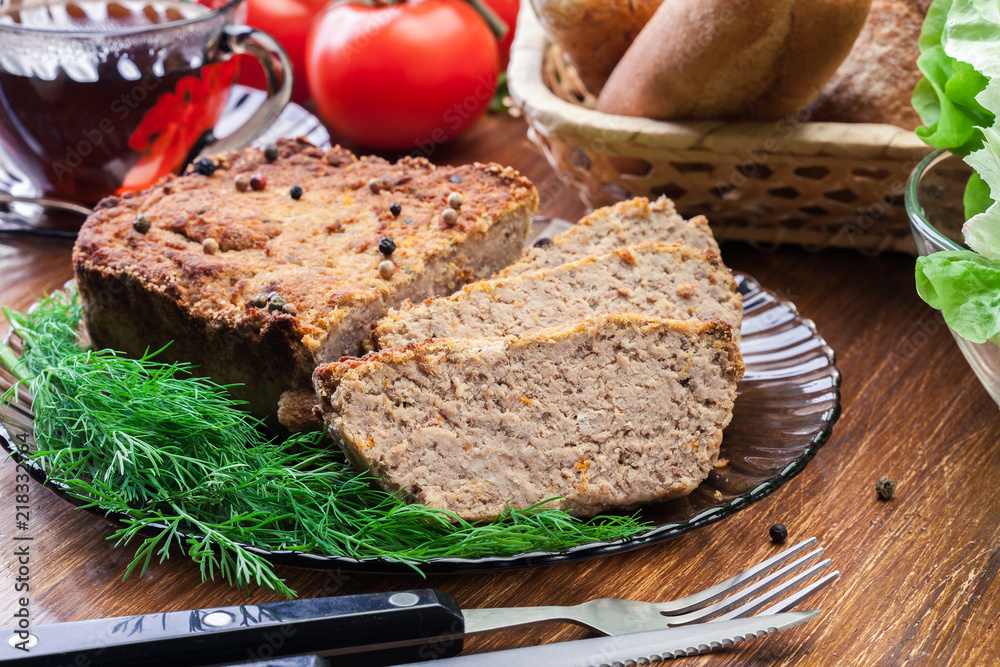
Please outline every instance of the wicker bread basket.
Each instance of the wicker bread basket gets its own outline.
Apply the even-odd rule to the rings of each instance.
[[[530,139],[539,146],[560,176],[578,189],[586,205],[595,208],[634,196],[669,196],[683,215],[706,214],[718,239],[743,240],[765,248],[788,242],[813,249],[844,247],[875,253],[888,250],[916,253],[902,199],[907,176],[931,150],[912,132],[889,124],[807,123],[808,111],[773,122],[665,122],[606,114],[593,110],[593,101],[556,45],[551,44],[528,2],[522,2],[508,75],[511,96],[527,118]]]

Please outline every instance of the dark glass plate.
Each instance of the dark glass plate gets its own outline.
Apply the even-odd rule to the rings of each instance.
[[[760,286],[752,277],[736,274],[745,303],[741,345],[747,373],[739,384],[732,422],[725,432],[720,454],[729,464],[716,469],[690,496],[644,507],[640,517],[656,527],[629,540],[586,544],[560,552],[532,552],[509,557],[457,558],[432,559],[420,567],[427,573],[473,572],[530,567],[587,559],[624,552],[663,541],[730,516],[771,493],[802,470],[829,437],[840,412],[840,374],[835,365],[834,352],[818,334],[812,322],[799,316],[794,305]],[[336,568],[351,572],[388,573],[413,573],[408,566],[372,559],[361,560],[295,552],[259,551],[274,563],[311,568]],[[30,399],[23,390],[14,404],[0,408],[0,438],[16,460],[21,460],[17,448],[32,446]],[[46,486],[70,503],[81,504],[51,483]],[[0,388],[10,387],[13,378],[0,368]],[[33,466],[33,476],[45,484],[45,471]],[[98,508],[87,510],[105,516]]]

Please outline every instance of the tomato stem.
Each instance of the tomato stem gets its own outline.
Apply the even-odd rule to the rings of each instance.
[[[473,7],[483,18],[495,36],[498,42],[502,41],[510,30],[510,26],[502,19],[482,0],[463,0]]]

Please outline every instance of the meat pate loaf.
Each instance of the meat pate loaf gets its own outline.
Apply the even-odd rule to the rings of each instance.
[[[719,254],[719,247],[704,216],[697,216],[687,221],[677,213],[671,200],[663,196],[652,202],[642,196],[596,210],[579,221],[566,231],[550,239],[540,239],[530,248],[524,250],[520,259],[497,276],[508,277],[544,268],[551,268],[590,256],[604,254],[631,245],[648,242],[682,243],[695,249],[706,250]]]
[[[409,343],[432,338],[492,337],[525,333],[605,312],[625,310],[670,319],[721,318],[738,332],[742,318],[742,298],[731,273],[713,252],[692,249],[684,245],[651,242],[629,247],[605,255],[593,256],[553,268],[470,284],[448,297],[431,299],[417,305],[405,304],[379,321],[373,332],[377,348],[400,347]]]
[[[492,519],[509,506],[522,509],[559,496],[547,505],[585,517],[609,508],[626,508],[686,495],[705,478],[717,461],[723,428],[729,423],[743,364],[729,325],[719,320],[665,320],[627,313],[608,313],[574,323],[519,336],[491,339],[440,339],[372,353],[362,358],[319,366],[313,380],[330,430],[356,467],[370,471],[390,493],[403,489],[410,500],[453,512],[468,521]]]
[[[324,150],[302,141],[284,140],[276,152],[254,149],[218,156],[145,191],[104,199],[81,229],[72,255],[87,327],[95,344],[136,355],[172,342],[165,357],[195,363],[200,372],[223,384],[242,383],[234,392],[257,416],[273,416],[281,393],[308,385],[316,364],[363,352],[360,345],[374,321],[400,302],[449,293],[471,281],[493,274],[518,258],[538,202],[534,186],[514,170],[490,163],[438,168],[423,159],[404,158],[394,164],[375,157],[357,157],[341,147]],[[453,191],[464,199],[453,222],[442,216]]]

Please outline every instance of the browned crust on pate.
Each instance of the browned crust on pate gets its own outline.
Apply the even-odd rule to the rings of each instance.
[[[138,354],[173,341],[166,357],[192,361],[219,382],[257,383],[251,391],[272,396],[295,386],[307,385],[315,363],[356,351],[323,350],[328,333],[355,323],[350,319],[374,307],[380,316],[396,294],[431,289],[430,293],[447,292],[499,268],[476,266],[468,253],[501,225],[514,229],[537,208],[537,194],[531,183],[512,168],[491,164],[437,167],[424,159],[406,157],[393,164],[376,157],[358,157],[338,146],[325,151],[302,140],[279,140],[279,158],[270,163],[256,147],[211,158],[219,168],[208,178],[189,169],[183,176],[169,176],[147,191],[106,198],[82,227],[73,252],[74,270],[85,308],[85,320],[96,345]],[[396,241],[395,274],[389,281],[379,276],[379,239],[386,235]],[[255,298],[275,290],[296,308],[293,314],[256,307]],[[461,192],[465,199],[454,226],[445,225],[439,218],[451,191]],[[234,178],[262,174],[268,183],[263,191],[237,192]],[[132,227],[138,213],[150,218],[152,227],[145,235]],[[212,238],[220,245],[215,255],[204,252],[201,241]],[[298,202],[288,195],[293,184],[304,188]],[[394,218],[389,204],[401,203],[402,213]],[[380,179],[379,193],[368,187],[371,179]]]
[[[306,388],[287,391],[282,394],[278,403],[277,416],[280,423],[292,432],[298,432],[322,430],[323,426],[321,413],[318,412],[317,399],[314,389],[310,386]]]

